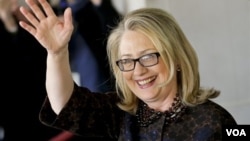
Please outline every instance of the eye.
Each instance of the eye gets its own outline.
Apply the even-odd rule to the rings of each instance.
[[[154,54],[148,54],[143,56],[139,59],[142,61],[149,61],[153,59],[154,58]]]
[[[122,59],[121,61],[120,59],[120,64],[127,65],[125,64],[130,64],[134,61],[131,59]]]

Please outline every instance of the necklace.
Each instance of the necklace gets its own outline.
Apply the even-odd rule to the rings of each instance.
[[[159,119],[161,116],[165,115],[165,124],[169,124],[172,122],[176,121],[184,112],[186,108],[187,107],[183,105],[178,95],[178,93],[176,97],[175,97],[173,102],[171,106],[168,110],[164,112],[156,111],[155,110],[148,107],[148,105],[141,101],[139,102],[139,106],[136,115],[137,121],[140,127],[146,127],[151,124],[155,121]]]

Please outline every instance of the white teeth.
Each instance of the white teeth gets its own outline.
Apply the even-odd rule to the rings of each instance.
[[[139,85],[144,85],[152,81],[155,77],[151,77],[151,78],[145,80],[139,81],[138,80]]]

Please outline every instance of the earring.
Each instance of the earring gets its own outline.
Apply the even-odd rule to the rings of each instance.
[[[177,72],[180,72],[181,70],[181,69],[178,65],[177,67]]]

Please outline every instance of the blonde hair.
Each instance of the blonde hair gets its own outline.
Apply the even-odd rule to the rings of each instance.
[[[201,103],[205,102],[208,98],[214,98],[218,96],[220,92],[212,88],[205,89],[200,87],[200,82],[198,66],[198,60],[197,55],[195,51],[191,45],[176,21],[172,15],[161,9],[153,8],[141,8],[126,14],[116,28],[113,29],[108,39],[107,46],[107,51],[111,69],[115,77],[116,83],[116,88],[117,92],[121,99],[121,102],[117,105],[123,110],[131,113],[135,113],[137,108],[138,103],[138,99],[128,87],[123,79],[122,73],[116,65],[115,61],[119,59],[119,48],[122,36],[125,31],[130,30],[141,32],[149,38],[159,52],[164,63],[169,71],[169,79],[161,86],[167,85],[170,80],[177,74],[178,83],[179,91],[183,104],[190,106],[194,106]],[[181,71],[174,72],[177,70],[176,65],[177,64]]]

